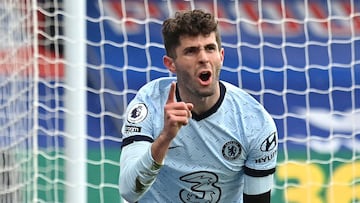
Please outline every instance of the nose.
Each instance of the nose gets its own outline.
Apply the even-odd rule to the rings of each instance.
[[[207,51],[203,48],[199,50],[198,59],[199,59],[199,63],[207,63],[209,61],[209,57]]]

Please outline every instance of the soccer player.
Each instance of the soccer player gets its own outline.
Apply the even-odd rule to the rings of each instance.
[[[124,124],[122,130],[123,138],[120,164],[119,189],[122,197],[129,202],[209,202],[232,202],[257,203],[270,202],[270,196],[276,164],[277,148],[277,130],[273,120],[263,107],[252,97],[239,88],[219,79],[220,72],[224,58],[224,50],[221,46],[221,41],[216,19],[212,14],[199,10],[176,12],[175,17],[163,21],[162,32],[166,54],[163,58],[163,63],[176,77],[162,78],[149,82],[139,90],[136,96],[129,104]]]

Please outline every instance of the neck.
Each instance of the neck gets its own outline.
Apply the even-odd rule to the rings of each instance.
[[[179,87],[177,87],[177,99],[187,103],[191,103],[194,105],[193,112],[199,115],[204,113],[208,111],[210,109],[216,104],[220,97],[220,90],[219,83],[217,83],[214,88],[214,90],[213,94],[207,96],[203,96],[187,91],[183,88]]]

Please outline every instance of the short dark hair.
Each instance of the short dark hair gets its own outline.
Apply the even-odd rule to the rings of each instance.
[[[166,52],[169,57],[175,58],[176,56],[175,51],[176,47],[180,45],[180,37],[186,35],[190,36],[207,35],[215,31],[216,36],[216,40],[220,50],[221,45],[221,41],[220,34],[218,28],[218,22],[211,13],[198,9],[193,10],[181,11],[176,12],[174,18],[169,18],[164,21],[162,25],[162,32],[163,40]]]

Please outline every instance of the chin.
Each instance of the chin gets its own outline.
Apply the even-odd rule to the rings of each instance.
[[[197,94],[202,97],[208,97],[214,95],[215,92],[213,88],[201,88],[198,92],[197,90]]]

